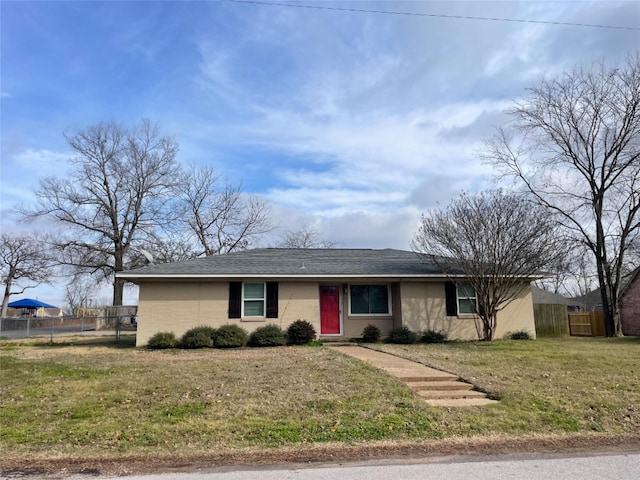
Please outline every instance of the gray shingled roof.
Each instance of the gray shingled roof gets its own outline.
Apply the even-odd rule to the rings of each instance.
[[[292,249],[269,248],[242,251],[166,264],[153,264],[138,269],[120,272],[118,276],[135,282],[147,278],[232,277],[268,276],[275,277],[347,277],[351,276],[392,277],[443,276],[442,270],[432,261],[414,252],[389,249],[380,250],[366,249]]]
[[[574,299],[565,297],[561,295],[550,292],[539,288],[534,285],[531,285],[532,297],[532,302],[535,304],[550,304],[571,305],[575,305],[577,304]]]

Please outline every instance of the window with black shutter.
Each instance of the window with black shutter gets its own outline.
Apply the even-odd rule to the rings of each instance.
[[[278,318],[278,282],[268,282],[266,286],[266,318]]]
[[[229,318],[248,318],[252,317],[261,318],[278,318],[278,282],[229,282]]]
[[[458,312],[457,307],[457,292],[456,285],[452,282],[446,282],[445,285],[446,309],[446,316],[457,316]]]
[[[228,314],[228,318],[241,318],[242,300],[242,282],[229,282],[229,299]]]
[[[473,286],[467,282],[462,282],[456,285],[454,282],[446,282],[445,285],[446,309],[446,315],[449,316],[470,315],[478,312],[477,294]]]

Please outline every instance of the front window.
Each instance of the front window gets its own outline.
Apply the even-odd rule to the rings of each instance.
[[[350,285],[350,313],[353,315],[390,315],[389,290],[387,285]]]
[[[458,314],[472,314],[477,312],[477,297],[476,292],[473,286],[469,283],[460,283],[457,287]]]
[[[265,283],[243,283],[243,317],[264,317],[265,313]]]

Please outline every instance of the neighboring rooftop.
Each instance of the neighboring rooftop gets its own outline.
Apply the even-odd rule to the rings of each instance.
[[[578,304],[575,299],[570,298],[544,290],[539,288],[534,285],[531,285],[532,296],[532,300],[534,304],[552,304],[569,305],[573,306]]]

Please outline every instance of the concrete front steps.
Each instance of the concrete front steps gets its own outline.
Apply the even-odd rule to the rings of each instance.
[[[473,385],[462,381],[457,376],[431,368],[421,364],[385,353],[357,346],[337,346],[330,346],[332,349],[366,362],[386,372],[402,381],[428,403],[435,406],[451,407],[474,406],[493,404],[497,402],[488,398],[483,392],[473,390]]]

